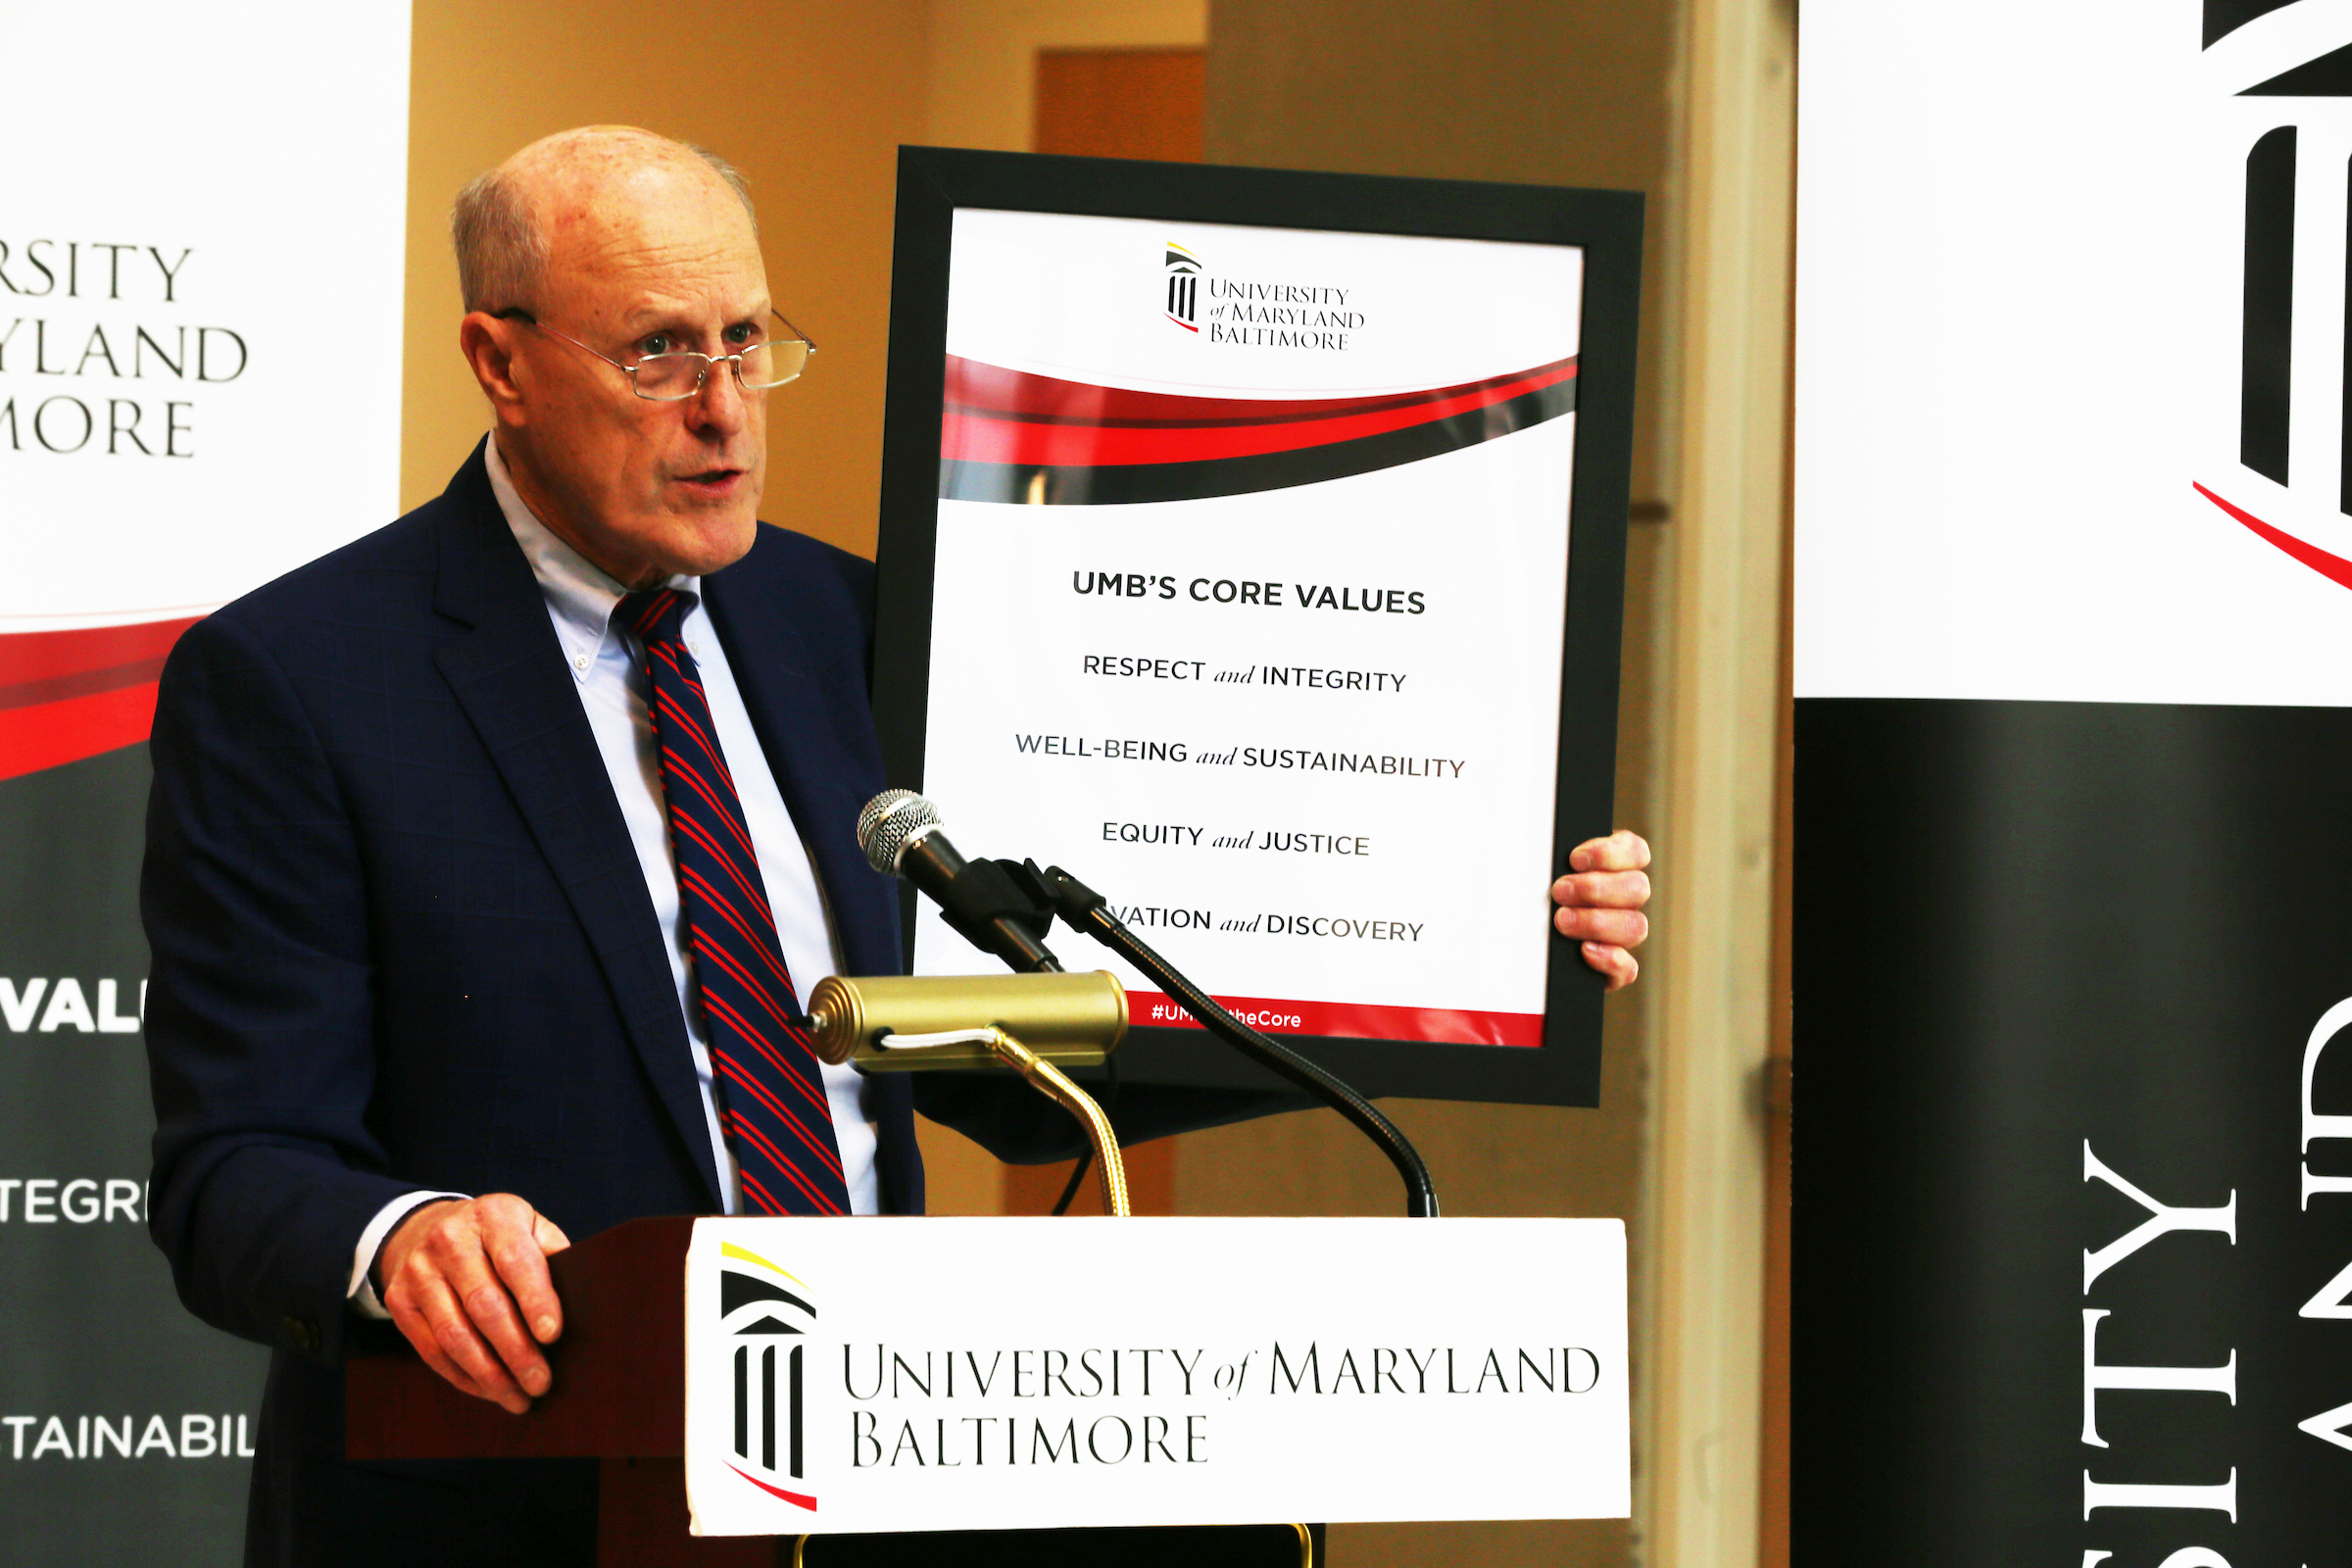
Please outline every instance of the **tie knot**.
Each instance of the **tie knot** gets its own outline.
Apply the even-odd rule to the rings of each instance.
[[[698,602],[697,595],[684,590],[663,587],[628,595],[621,600],[614,612],[622,624],[645,644],[682,642],[682,620]]]

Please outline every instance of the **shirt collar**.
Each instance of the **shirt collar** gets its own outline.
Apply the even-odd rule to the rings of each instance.
[[[495,435],[486,442],[485,464],[492,488],[506,521],[526,558],[548,605],[568,661],[577,674],[599,655],[609,635],[613,609],[629,590],[551,531],[523,502],[503,460]],[[669,586],[699,593],[700,577],[672,576]]]

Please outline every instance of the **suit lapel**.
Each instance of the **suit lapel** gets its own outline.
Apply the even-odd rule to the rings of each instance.
[[[713,624],[722,639],[735,681],[797,829],[808,847],[839,936],[846,974],[889,974],[900,972],[895,885],[872,870],[856,844],[855,825],[858,811],[880,783],[878,762],[862,764],[840,737],[818,669],[855,663],[840,658],[823,659],[805,640],[793,601],[798,584],[748,571],[757,557],[751,557],[703,582]]]
[[[713,1212],[721,1193],[706,1115],[663,940],[625,821],[550,621],[537,581],[499,511],[479,448],[450,487],[455,506],[442,529],[436,610],[470,629],[440,646],[435,659],[490,756],[587,934],[642,1065],[705,1178]]]

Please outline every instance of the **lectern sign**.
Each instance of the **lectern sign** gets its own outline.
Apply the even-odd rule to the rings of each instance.
[[[687,1259],[687,1480],[696,1533],[733,1535],[1133,1525],[1626,1516],[1630,1494],[1623,1228],[1612,1220],[1164,1219],[1113,1220],[929,1219],[917,1238],[905,1224],[781,1218],[699,1221]]]

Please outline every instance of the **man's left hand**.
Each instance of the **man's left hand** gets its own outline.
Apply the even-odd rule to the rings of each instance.
[[[1611,992],[1633,983],[1640,968],[1631,951],[1646,938],[1648,927],[1643,909],[1651,891],[1645,870],[1650,860],[1649,847],[1640,835],[1621,829],[1607,838],[1587,841],[1571,853],[1571,873],[1560,877],[1551,887],[1554,928],[1563,936],[1581,941],[1585,961],[1606,977]]]

